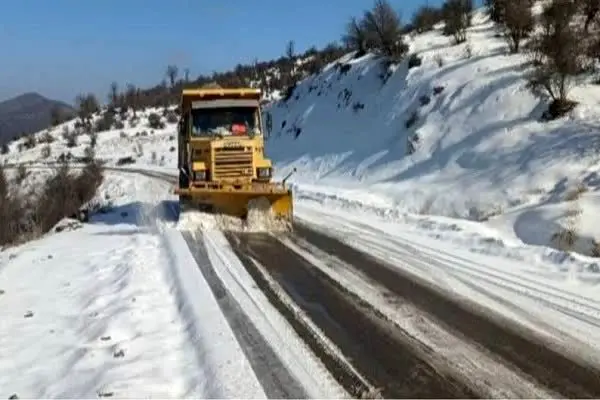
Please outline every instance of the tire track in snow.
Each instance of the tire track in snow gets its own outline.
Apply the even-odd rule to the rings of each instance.
[[[375,228],[363,224],[353,223],[346,225],[346,237],[349,230],[360,236],[360,243],[349,237],[347,243],[368,244],[373,254],[392,263],[409,264],[413,267],[419,266],[429,270],[435,275],[440,272],[444,275],[458,280],[478,292],[491,298],[497,298],[497,296],[489,296],[489,290],[485,290],[482,286],[494,286],[510,294],[516,294],[535,301],[563,315],[588,324],[591,329],[600,328],[600,307],[588,298],[564,290],[558,287],[504,270],[489,268],[484,269],[475,262],[467,258],[457,256],[438,249],[433,249],[422,244],[419,249],[404,239],[387,235]],[[515,305],[504,299],[503,304],[514,309]],[[522,309],[519,313],[529,317]],[[550,331],[555,332],[557,327],[553,327]],[[380,240],[383,235],[386,240]]]
[[[396,397],[477,397],[476,393],[448,371],[439,369],[429,363],[429,349],[392,325],[388,318],[285,246],[274,237],[267,234],[250,234],[230,233],[228,239],[246,266],[251,270],[254,260],[264,268],[293,300],[340,350],[358,372],[369,379],[371,384],[381,390],[383,396]],[[360,396],[340,370],[339,363],[333,362],[332,372],[350,393]],[[319,356],[325,356],[318,350]]]
[[[280,239],[283,243],[329,276],[348,288],[389,317],[398,328],[422,343],[431,349],[430,361],[440,370],[449,370],[459,376],[485,398],[546,398],[557,397],[556,393],[549,392],[498,362],[487,352],[467,340],[450,332],[417,308],[385,289],[377,282],[367,276],[358,269],[295,235]]]
[[[380,261],[334,238],[306,226],[298,224],[295,227],[295,233],[317,247],[323,249],[347,263],[353,265],[368,276],[375,280],[394,293],[429,313],[452,330],[461,334],[501,357],[509,364],[520,370],[548,388],[569,397],[587,398],[600,396],[600,372],[590,366],[573,361],[549,348],[531,336],[530,332],[525,333],[514,326],[500,324],[479,311],[477,312],[459,301],[448,297],[424,282]],[[375,245],[374,241],[369,241],[368,245]],[[366,240],[364,233],[360,239]]]
[[[197,232],[181,232],[182,236],[199,269],[211,290],[240,347],[244,353],[268,397],[275,398],[308,398],[308,394],[296,379],[292,376],[255,326],[223,284],[210,262],[203,238],[196,236]],[[171,184],[177,183],[177,177],[158,171],[147,171],[142,169],[120,168],[110,168],[112,171],[131,174],[141,175]],[[179,210],[175,202],[162,202],[158,214],[174,220],[178,220]],[[200,364],[207,361],[198,359]],[[213,397],[224,397],[219,394]]]
[[[542,304],[549,309],[578,322],[583,322],[593,329],[600,326],[600,308],[592,300],[544,282],[540,282],[527,277],[512,273],[508,270],[489,267],[481,267],[477,262],[423,245],[419,247],[401,238],[390,235],[379,229],[359,222],[347,221],[343,229],[331,228],[332,232],[339,232],[347,243],[353,243],[356,248],[363,248],[368,243],[368,251],[379,258],[407,270],[411,273],[421,274],[427,270],[428,278],[433,280],[442,287],[448,288],[454,285],[445,281],[443,277],[449,277],[455,282],[459,282],[474,292],[502,305],[513,314],[517,314],[530,321],[539,320],[537,316],[519,308],[517,299],[510,300],[504,299],[498,303],[498,296],[491,294],[489,287],[494,286],[509,295],[515,294]],[[559,331],[556,326],[546,330],[560,336],[567,334]],[[418,266],[419,271],[410,272]],[[320,216],[326,220],[332,217]]]
[[[387,249],[389,254],[403,254],[419,259],[429,259],[435,261],[429,266],[435,266],[435,262],[439,265],[450,268],[454,271],[467,270],[471,273],[478,273],[481,278],[492,276],[507,283],[511,287],[519,288],[523,294],[527,292],[529,297],[541,300],[553,299],[555,304],[563,303],[575,305],[582,311],[578,313],[596,324],[600,324],[600,306],[595,302],[585,297],[550,284],[519,274],[511,273],[510,270],[488,269],[483,270],[477,262],[467,258],[459,256],[421,244],[417,247],[402,238],[392,236],[371,226],[359,223],[351,222],[346,225],[347,229],[354,231],[362,237],[366,236],[370,244],[376,244]],[[379,240],[381,236],[385,236],[385,241]],[[569,312],[573,314],[572,308]]]
[[[273,398],[308,398],[307,393],[278,358],[276,354],[260,333],[256,327],[244,312],[238,302],[230,294],[210,263],[203,236],[201,232],[183,232],[182,234],[197,264],[215,297],[235,336],[263,387],[268,397]]]

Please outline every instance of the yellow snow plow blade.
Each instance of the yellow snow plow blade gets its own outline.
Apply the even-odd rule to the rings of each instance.
[[[252,210],[270,213],[272,217],[288,221],[289,223],[293,223],[293,203],[291,191],[279,185],[267,184],[258,187],[254,185],[237,189],[232,187],[223,187],[219,188],[201,187],[175,188],[175,194],[179,194],[182,208],[189,210],[196,210],[228,215],[245,219]]]

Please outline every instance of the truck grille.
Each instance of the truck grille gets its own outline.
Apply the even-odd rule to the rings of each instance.
[[[253,177],[253,172],[252,153],[251,148],[239,147],[228,147],[224,148],[215,148],[215,164],[213,174],[213,179],[228,178],[238,178]]]

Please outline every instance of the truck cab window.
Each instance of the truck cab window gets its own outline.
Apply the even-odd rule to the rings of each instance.
[[[255,135],[260,133],[258,125],[256,109],[251,107],[236,107],[232,108],[222,108],[214,109],[210,108],[200,109],[196,109],[192,111],[192,136],[206,136],[208,137],[216,135],[229,136],[234,134],[234,131],[239,133],[239,127],[243,125],[245,134],[251,135]]]

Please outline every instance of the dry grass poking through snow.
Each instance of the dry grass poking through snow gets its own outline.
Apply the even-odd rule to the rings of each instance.
[[[37,237],[49,231],[64,218],[75,216],[82,207],[92,200],[103,179],[103,169],[98,163],[91,163],[85,166],[80,173],[74,173],[66,162],[56,169],[54,173],[45,183],[37,195],[25,194],[15,190],[10,190],[10,183],[4,170],[0,167],[0,247],[17,244]]]
[[[557,232],[553,234],[551,239],[553,247],[566,252],[576,251],[578,247],[578,243],[583,243],[583,239],[580,233],[580,226],[582,211],[579,201],[582,195],[588,191],[588,187],[582,183],[578,183],[573,189],[566,193],[565,197],[565,201],[572,202],[565,215],[566,219],[564,226]],[[597,240],[592,238],[589,246],[582,246],[581,251],[586,255],[598,258],[600,255],[600,244]]]
[[[580,182],[576,186],[576,187],[571,190],[566,194],[565,199],[567,201],[573,201],[578,200],[581,196],[583,194],[587,192],[588,191],[588,187],[584,184]]]
[[[579,239],[578,229],[577,228],[579,224],[579,219],[582,213],[578,203],[574,202],[567,212],[565,226],[561,228],[558,232],[554,233],[552,237],[552,243],[557,249],[568,252],[573,250],[576,243]]]

